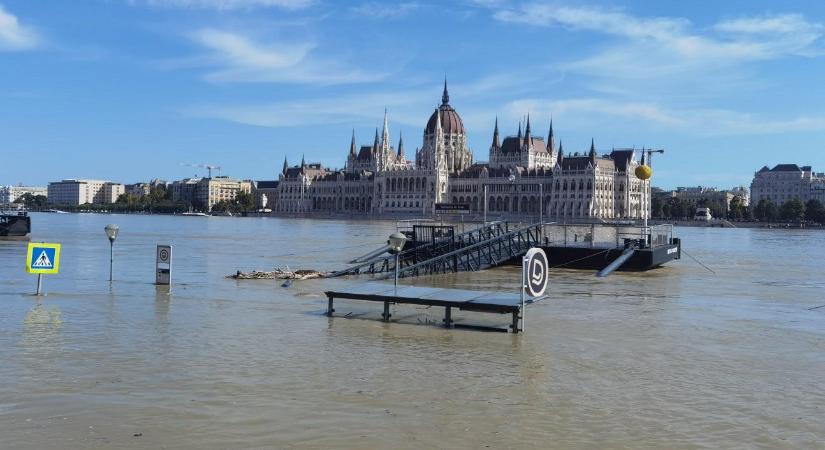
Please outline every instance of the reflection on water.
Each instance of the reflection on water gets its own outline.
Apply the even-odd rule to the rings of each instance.
[[[688,259],[645,273],[617,273],[603,280],[583,271],[553,270],[550,299],[527,307],[528,332],[522,335],[441,329],[442,309],[396,305],[392,324],[380,322],[381,307],[363,302],[336,301],[336,318],[326,318],[323,291],[333,280],[311,280],[284,287],[276,280],[235,281],[224,277],[238,270],[284,267],[329,270],[376,247],[394,230],[394,223],[265,219],[33,214],[34,239],[63,243],[61,274],[45,278],[46,298],[32,298],[35,280],[23,271],[25,244],[0,242],[0,434],[7,448],[480,448],[678,448],[715,447],[817,448],[823,445],[822,413],[825,361],[825,308],[808,310],[824,303],[822,265],[815,257],[825,250],[825,233],[802,230],[679,229],[687,251],[716,271],[715,275]],[[518,268],[503,268],[484,272],[408,279],[401,283],[483,290],[517,290]],[[172,288],[153,285],[156,244],[176,246]],[[119,223],[122,232],[115,245],[115,282],[108,285],[108,243],[101,229],[109,222]],[[458,323],[507,326],[508,316],[455,312]]]

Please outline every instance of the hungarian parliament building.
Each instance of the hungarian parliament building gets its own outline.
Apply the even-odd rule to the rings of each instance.
[[[395,217],[401,216],[430,217],[437,213],[439,204],[462,205],[474,215],[485,214],[492,218],[505,216],[538,215],[540,210],[547,220],[587,219],[643,219],[650,214],[650,181],[637,179],[634,169],[644,162],[644,150],[614,149],[608,154],[598,154],[592,139],[589,151],[565,154],[560,141],[557,147],[551,119],[547,137],[534,135],[529,116],[515,136],[501,137],[497,118],[489,149],[489,162],[474,162],[473,152],[468,148],[466,131],[459,113],[451,106],[445,81],[441,102],[427,121],[421,146],[408,155],[401,136],[396,147],[391,144],[388,119],[385,111],[382,132],[377,131],[371,145],[357,145],[354,131],[344,169],[329,169],[315,163],[291,166],[285,161],[277,183],[271,183],[269,195],[273,211],[279,213],[359,214]]]

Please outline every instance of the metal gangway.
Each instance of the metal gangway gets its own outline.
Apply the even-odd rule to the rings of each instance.
[[[525,253],[528,249],[541,244],[542,224],[536,224],[510,229],[510,224],[506,222],[498,222],[483,226],[467,232],[415,246],[398,254],[379,257],[331,274],[330,277],[361,274],[381,274],[389,278],[396,270],[396,259],[398,262],[398,277],[466,271],[477,271],[497,266]]]

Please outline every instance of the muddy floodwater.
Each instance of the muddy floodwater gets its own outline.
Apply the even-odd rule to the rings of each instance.
[[[282,268],[331,270],[374,248],[396,227],[392,222],[62,214],[33,214],[33,240],[62,243],[61,273],[44,277],[45,297],[35,298],[36,277],[25,272],[25,242],[0,242],[0,449],[164,448],[175,449],[318,448],[372,449],[477,448],[560,449],[825,448],[825,231],[679,228],[685,251],[708,266],[709,271],[688,257],[647,273],[616,273],[600,280],[590,272],[553,269],[549,298],[527,308],[526,334],[439,328],[442,308],[394,307],[392,324],[380,322],[381,304],[336,301],[336,318],[326,318],[324,290],[333,280],[311,280],[282,287],[278,280],[232,280],[224,277],[238,270]],[[414,279],[402,283],[514,292],[519,272],[512,267],[481,272]],[[155,244],[173,245],[172,290],[154,286]],[[457,323],[506,327],[509,316],[454,312]],[[114,247],[114,283],[108,283],[109,245],[102,227],[113,222],[122,228]]]

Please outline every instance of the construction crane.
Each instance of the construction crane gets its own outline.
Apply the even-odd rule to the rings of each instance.
[[[196,167],[201,168],[205,168],[208,170],[208,174],[209,178],[212,178],[212,170],[216,170],[220,173],[221,167],[215,165],[205,164],[181,163],[182,166]]]

